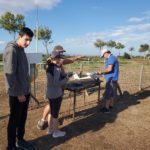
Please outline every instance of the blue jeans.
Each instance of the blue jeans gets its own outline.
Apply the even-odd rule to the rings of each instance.
[[[104,95],[104,97],[106,100],[115,99],[117,95],[117,81],[107,81],[106,83],[106,87]]]

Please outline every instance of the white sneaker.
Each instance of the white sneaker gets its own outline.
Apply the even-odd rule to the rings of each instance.
[[[54,137],[52,138],[62,137],[66,135],[66,132],[58,130],[58,131],[53,132],[52,136]]]

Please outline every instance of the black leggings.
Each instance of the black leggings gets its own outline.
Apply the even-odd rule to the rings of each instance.
[[[62,101],[62,97],[58,97],[60,98],[50,99],[49,98],[50,110],[50,114],[51,114],[53,118],[58,118],[60,108]]]
[[[9,118],[7,130],[8,146],[9,147],[14,147],[16,143],[16,136],[18,140],[22,140],[25,132],[25,125],[27,116],[27,112],[28,108],[30,95],[26,95],[26,101],[21,103],[22,102],[19,102],[18,98],[13,96],[9,96],[10,115]]]

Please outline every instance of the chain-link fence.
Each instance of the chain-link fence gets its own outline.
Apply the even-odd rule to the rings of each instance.
[[[150,63],[148,62],[143,65],[143,63],[139,63],[135,62],[131,63],[127,62],[120,62],[120,63],[119,84],[122,91],[127,91],[132,94],[132,93],[136,93],[140,88],[143,89],[150,88]],[[34,86],[34,82],[30,83],[32,84],[32,88],[31,90],[33,94],[36,93],[36,96],[40,103],[43,104],[47,103],[46,96],[45,98],[46,86],[46,74],[43,65],[45,64],[38,64],[38,75],[35,81],[35,88]],[[66,71],[73,71],[79,73],[82,71],[82,73],[87,72],[93,72],[98,71],[98,70],[103,68],[103,62],[92,62],[86,61],[84,62],[77,62],[65,66]],[[0,77],[0,116],[3,115],[8,114],[8,109],[7,96],[5,90],[5,86],[3,72],[1,66]],[[65,107],[71,109],[71,103],[68,91],[65,91],[64,100],[65,98],[64,104],[63,102],[64,107],[62,107],[62,111],[65,111]],[[86,99],[86,102],[96,102],[97,100],[97,94],[95,91],[90,98],[90,94]],[[86,104],[84,102],[80,100],[81,101],[76,103],[79,107]],[[104,81],[101,86],[102,88],[101,92],[101,96],[102,96],[105,85]],[[80,98],[78,99],[83,99],[83,97],[82,93],[79,94]],[[6,108],[7,106],[7,109],[3,109]]]

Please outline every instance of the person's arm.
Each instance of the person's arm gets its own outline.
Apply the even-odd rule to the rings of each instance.
[[[19,100],[20,98],[22,102],[23,101],[25,100],[24,97],[21,86],[20,85],[17,79],[17,74],[16,76],[17,70],[17,54],[15,49],[9,48],[6,53],[4,57],[4,70],[7,82],[9,86],[9,88],[13,89],[13,91],[17,92],[18,98]]]
[[[108,67],[102,71],[97,72],[102,75],[103,74],[107,74],[111,72],[113,68],[113,65],[111,64],[109,65],[108,66]]]
[[[63,65],[70,64],[80,59],[82,57],[80,56],[74,56],[76,57],[67,58],[63,60],[62,59],[62,63]]]

